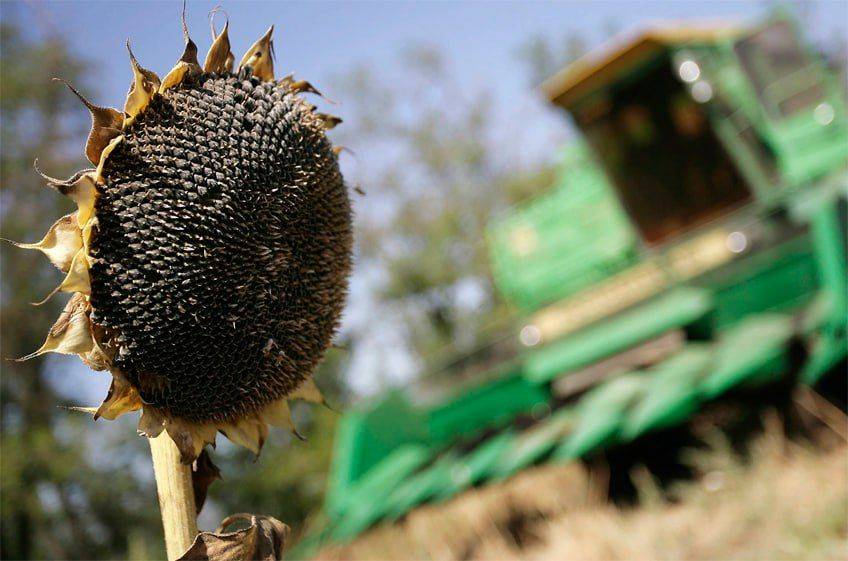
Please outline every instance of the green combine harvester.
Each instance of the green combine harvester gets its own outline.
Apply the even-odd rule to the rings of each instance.
[[[754,28],[665,26],[634,35],[587,55],[544,83],[543,89],[550,101],[568,112],[583,137],[565,148],[557,185],[492,223],[488,233],[493,277],[500,291],[520,311],[514,333],[522,350],[514,360],[447,400],[421,407],[397,391],[366,408],[346,413],[340,421],[325,508],[329,523],[318,540],[345,543],[378,522],[396,520],[421,504],[447,500],[468,489],[508,478],[528,466],[545,462],[570,462],[683,424],[706,405],[737,391],[754,391],[785,380],[814,386],[828,373],[839,376],[847,354],[846,199],[848,195],[848,125],[842,87],[816,54],[804,44],[792,18],[777,15]]]

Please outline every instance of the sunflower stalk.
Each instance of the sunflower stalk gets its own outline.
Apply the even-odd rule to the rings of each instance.
[[[196,510],[192,484],[191,466],[181,463],[179,450],[167,432],[163,431],[157,438],[149,438],[161,515],[163,524],[168,561],[174,561],[182,556],[191,546],[198,532],[196,517]]]

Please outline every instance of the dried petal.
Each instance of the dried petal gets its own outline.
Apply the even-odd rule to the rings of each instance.
[[[67,275],[59,287],[59,290],[66,292],[78,292],[86,295],[90,294],[90,282],[89,267],[84,250],[79,250],[73,259],[69,268]]]
[[[199,65],[197,57],[198,50],[196,45],[191,39],[189,35],[185,17],[185,6],[184,4],[182,16],[182,23],[185,46],[184,51],[180,59],[172,70],[166,75],[161,84],[158,91],[161,93],[180,84],[187,78],[199,75],[202,71]]]
[[[179,60],[172,70],[165,77],[159,89],[160,93],[179,85],[187,78],[201,74],[199,65],[195,66]]]
[[[24,361],[48,352],[64,354],[80,354],[89,352],[93,347],[94,343],[91,331],[88,315],[88,304],[82,294],[75,294],[68,302],[57,320],[51,328],[43,345],[36,351],[17,360]]]
[[[219,429],[229,440],[248,449],[257,455],[259,455],[267,437],[268,428],[265,423],[254,417],[255,418],[245,418],[235,422],[221,426]]]
[[[102,417],[109,420],[113,420],[125,413],[137,410],[142,407],[142,402],[137,392],[119,371],[113,371],[113,378],[112,383],[106,397],[95,415],[95,419]]]
[[[307,377],[301,384],[289,397],[289,399],[295,399],[326,405],[326,400],[311,377]]]
[[[239,70],[249,66],[252,70],[252,74],[265,81],[274,81],[273,62],[273,44],[271,37],[273,32],[274,26],[272,25],[265,34],[250,47],[242,58],[239,66]]]
[[[286,399],[281,399],[267,405],[260,413],[260,417],[263,422],[273,426],[285,428],[289,429],[295,437],[301,440],[306,440],[297,430],[294,424],[291,414],[290,407]]]
[[[94,263],[95,260],[91,256],[89,252],[89,247],[93,230],[98,224],[98,220],[96,216],[92,216],[85,224],[82,228],[81,233],[82,248],[90,264]]]
[[[58,406],[62,409],[73,412],[80,413],[92,416],[96,414],[98,407],[74,406]]]
[[[80,354],[80,357],[84,363],[92,369],[98,371],[106,370],[110,368],[112,363],[111,357],[103,350],[97,342],[97,338],[95,335],[94,340],[94,346],[91,351],[85,354]]]
[[[35,243],[21,243],[10,241],[9,242],[23,249],[35,249],[45,254],[52,264],[64,272],[68,272],[74,257],[83,247],[82,233],[77,222],[76,213],[71,213],[61,218],[52,225],[43,239]]]
[[[224,27],[220,35],[214,38],[214,41],[205,59],[203,70],[208,73],[216,73],[220,74],[233,72],[234,56],[231,52],[228,34],[228,21]],[[214,27],[213,29],[213,37],[214,35]]]
[[[113,138],[121,134],[124,118],[123,114],[116,109],[94,105],[67,81],[60,79],[54,79],[64,83],[84,104],[91,114],[92,124],[85,150],[86,155],[90,162],[95,165],[99,163],[101,153]]]
[[[165,427],[165,418],[156,408],[148,406],[143,406],[141,415],[137,427],[138,434],[149,438],[154,438],[160,435]]]
[[[214,424],[200,424],[194,423],[170,417],[166,420],[165,429],[177,446],[181,455],[181,462],[185,464],[189,464],[197,458],[205,445],[208,444],[215,445],[215,437],[217,429]]]
[[[117,145],[123,141],[124,137],[122,136],[118,136],[111,141],[103,151],[101,155],[101,159],[95,172],[92,179],[96,182],[101,184],[105,183],[105,179],[103,176],[103,169],[108,158]]]
[[[328,130],[332,129],[343,122],[340,117],[325,113],[316,113],[315,115],[321,120],[325,129]]]
[[[62,282],[42,300],[32,304],[38,306],[42,305],[48,301],[58,292],[65,292],[78,293],[90,295],[90,280],[88,260],[82,249],[77,252],[72,260],[68,273]]]
[[[128,50],[133,74],[133,81],[130,87],[124,109],[124,111],[128,117],[123,124],[123,129],[133,123],[136,116],[142,113],[158,90],[161,82],[158,76],[153,72],[141,67],[132,52],[129,41],[126,44]]]
[[[65,180],[58,179],[48,176],[40,171],[36,160],[34,168],[48,182],[48,186],[69,197],[77,204],[78,208],[76,215],[78,226],[82,229],[94,214],[94,204],[98,194],[95,183],[96,177],[95,170],[90,169],[82,170]],[[110,146],[119,140],[115,138]],[[110,151],[109,146],[103,152]]]

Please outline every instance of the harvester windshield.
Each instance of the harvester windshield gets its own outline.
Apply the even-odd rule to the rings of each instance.
[[[603,162],[624,206],[647,243],[656,244],[719,215],[749,199],[751,195],[743,179],[710,125],[702,105],[695,99],[677,74],[667,51],[639,69],[639,79],[619,81],[607,87],[594,103],[582,105],[574,113],[578,125]]]

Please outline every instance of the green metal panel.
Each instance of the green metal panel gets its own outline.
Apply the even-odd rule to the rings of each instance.
[[[744,259],[698,281],[698,285],[712,290],[714,294],[715,308],[709,317],[712,329],[720,330],[752,314],[770,311],[789,311],[809,302],[817,292],[820,285],[812,244],[808,236],[803,236]]]
[[[407,444],[401,446],[389,454],[354,485],[348,489],[334,520],[332,535],[334,539],[342,541],[353,537],[384,516],[387,499],[407,478],[430,459],[432,452],[425,446],[417,444]]]
[[[361,425],[361,415],[354,412],[348,412],[340,418],[334,434],[333,457],[329,473],[324,508],[330,518],[334,518],[340,515],[344,508],[345,497],[349,488],[354,484],[356,475],[353,458],[357,453],[357,447],[362,444],[358,436]]]
[[[845,166],[845,160],[848,155],[848,122],[842,89],[826,66],[820,55],[814,49],[802,44],[802,51],[808,58],[806,67],[790,74],[779,76],[768,86],[765,110],[769,126],[767,134],[777,154],[784,178],[789,185],[800,185],[819,178],[834,170]],[[821,88],[821,96],[790,115],[779,115],[780,105],[813,88]],[[800,43],[802,36],[795,21],[788,17],[779,17],[766,25],[786,25]],[[824,122],[818,114],[826,105],[831,118]]]
[[[646,378],[643,374],[631,373],[610,380],[588,392],[577,405],[578,417],[575,428],[555,451],[552,457],[558,461],[566,461],[580,457],[602,446],[615,442],[627,418],[627,412],[640,398],[645,389]]]
[[[457,460],[457,454],[449,452],[427,468],[406,480],[402,485],[398,486],[386,500],[383,508],[388,519],[395,520],[403,515],[416,506],[432,498],[444,485],[449,480],[451,472]]]
[[[791,208],[797,220],[810,222],[818,275],[822,289],[803,315],[802,332],[810,342],[811,354],[801,374],[801,381],[811,385],[848,355],[848,335],[845,330],[848,319],[848,254],[844,219],[839,217],[839,204],[845,205],[848,198],[848,172],[844,171],[830,177],[814,190],[796,197]]]
[[[712,301],[709,291],[692,288],[678,288],[624,313],[537,350],[528,351],[525,361],[524,375],[534,383],[546,383],[558,376],[585,366],[657,336],[668,330],[683,327],[699,319],[711,309]]]
[[[429,410],[428,417],[429,434],[432,442],[442,445],[446,444],[458,438],[471,436],[487,428],[500,426],[508,422],[518,414],[530,411],[535,405],[546,402],[551,398],[548,389],[532,383],[522,376],[521,371],[513,371],[502,378],[468,389],[453,399]]]
[[[483,442],[476,448],[464,456],[458,459],[452,467],[449,478],[442,482],[442,486],[435,495],[435,500],[444,500],[486,479],[494,470],[500,459],[511,450],[516,437],[515,430],[507,429]]]
[[[351,462],[355,466],[354,480],[367,472],[391,451],[402,444],[412,442],[427,443],[427,435],[426,418],[408,399],[403,393],[393,392],[361,416],[362,427],[358,445],[359,454]]]
[[[698,381],[707,374],[713,363],[713,353],[710,345],[693,343],[671,357],[649,369],[647,373],[650,377],[646,382],[644,393],[642,398],[629,413],[622,431],[622,438],[629,441],[647,432],[670,427],[687,420],[698,408],[699,400]]]
[[[428,443],[426,419],[408,400],[403,394],[392,392],[374,406],[366,410],[348,412],[341,418],[335,435],[333,464],[331,470],[326,501],[328,513],[332,516],[338,515],[352,487],[369,471],[400,446],[407,443]]]
[[[800,334],[807,338],[815,335],[824,329],[832,322],[837,320],[837,315],[838,309],[834,299],[829,291],[821,290],[811,300],[800,315],[800,320],[799,324]],[[845,321],[844,314],[842,321]]]
[[[493,471],[493,480],[503,480],[524,468],[531,465],[553,450],[574,427],[578,418],[578,411],[571,406],[563,408],[551,415],[551,417],[528,430],[516,438],[508,450],[501,454]]]
[[[566,151],[557,185],[550,191],[516,208],[489,227],[488,234],[493,278],[505,297],[523,309],[535,309],[545,303],[565,297],[622,269],[635,261],[636,236],[605,175],[582,143],[574,142]]]
[[[836,201],[832,201],[821,206],[813,216],[811,225],[813,237],[815,241],[815,254],[818,267],[818,273],[823,289],[831,296],[833,307],[833,327],[845,326],[848,310],[848,255],[846,255],[846,242],[839,220]],[[848,177],[843,176],[848,187]]]
[[[811,386],[817,383],[822,376],[832,368],[848,357],[848,338],[844,334],[840,335],[825,334],[813,342],[811,352],[807,362],[802,370],[800,377],[802,382]]]
[[[706,399],[713,399],[741,383],[752,380],[763,381],[778,375],[786,369],[786,352],[789,340],[793,333],[792,321],[791,317],[775,314],[760,314],[748,318],[722,333],[716,348],[716,367],[700,384],[701,395]]]

